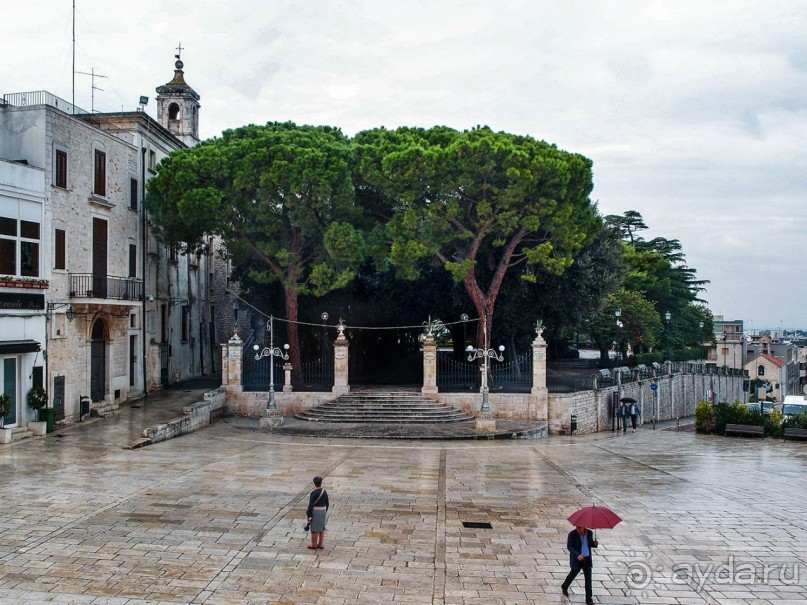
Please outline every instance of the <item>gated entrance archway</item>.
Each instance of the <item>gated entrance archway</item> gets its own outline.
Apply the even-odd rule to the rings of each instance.
[[[105,396],[106,384],[106,335],[104,322],[100,319],[96,319],[92,327],[91,338],[90,390],[91,398],[94,402],[103,400]]]

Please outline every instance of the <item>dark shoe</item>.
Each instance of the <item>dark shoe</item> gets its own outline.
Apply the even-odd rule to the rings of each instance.
[[[568,597],[569,595],[568,590],[567,588],[562,586],[561,589],[563,595]]]
[[[317,549],[317,547],[316,546],[312,546],[310,545],[306,547],[309,549]]]
[[[325,546],[319,546],[316,548],[321,549],[325,548],[323,547]]]
[[[592,600],[587,600],[586,603],[586,605],[595,605],[594,601]]]

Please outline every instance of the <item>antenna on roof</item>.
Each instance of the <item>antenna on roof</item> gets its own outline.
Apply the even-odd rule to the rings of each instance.
[[[95,78],[107,78],[108,76],[97,74],[94,73],[94,66],[90,72],[75,71],[75,73],[91,76],[91,113],[94,113],[94,94],[95,90],[103,91],[104,89],[99,88],[95,86]]]

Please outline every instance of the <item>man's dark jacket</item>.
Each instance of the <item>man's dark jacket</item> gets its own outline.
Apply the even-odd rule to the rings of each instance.
[[[572,570],[580,569],[582,566],[582,562],[577,559],[581,555],[582,543],[582,539],[576,528],[568,534],[567,543],[567,548],[570,553],[570,566]],[[590,553],[593,553],[593,549],[597,547],[593,545],[594,541],[593,532],[590,530],[586,530],[587,537]],[[593,557],[590,558],[593,568]]]

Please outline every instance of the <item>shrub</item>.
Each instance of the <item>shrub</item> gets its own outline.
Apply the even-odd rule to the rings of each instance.
[[[807,429],[807,412],[802,412],[798,414],[791,417],[787,420],[781,423],[782,428],[803,428]]]
[[[704,434],[714,434],[716,431],[716,417],[713,408],[709,402],[702,400],[697,403],[695,411],[695,418],[696,432]]]
[[[9,395],[5,393],[0,393],[0,427],[4,426],[5,417],[8,413],[10,408],[10,403],[11,399]]]
[[[43,409],[47,406],[48,398],[47,393],[43,387],[36,386],[30,389],[27,395],[27,400],[28,404],[32,409],[37,410]]]
[[[745,405],[738,401],[732,403],[720,402],[712,406],[707,401],[700,401],[697,405],[695,410],[696,424],[696,432],[706,434],[724,434],[726,424],[744,424],[764,426],[766,435],[773,436],[781,436],[781,413],[778,420],[775,419],[774,414],[766,416],[759,410],[755,409],[751,410]]]

